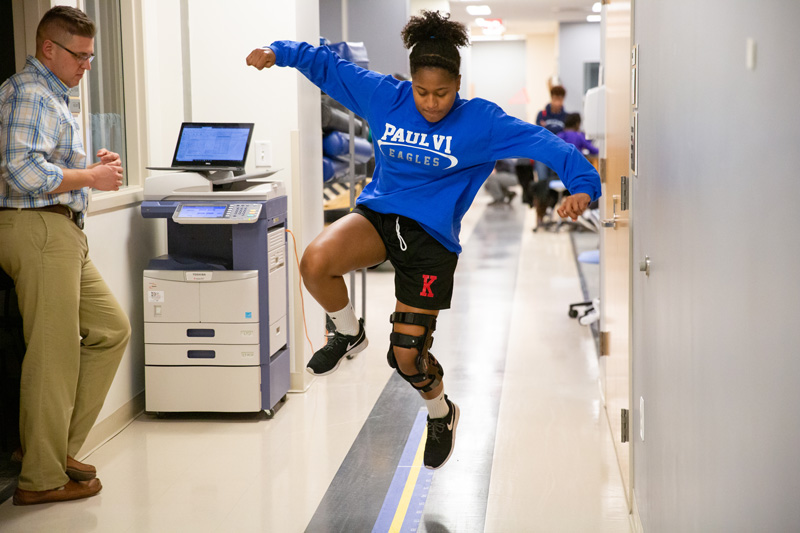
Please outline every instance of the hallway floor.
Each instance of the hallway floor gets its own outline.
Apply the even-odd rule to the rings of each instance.
[[[96,466],[104,488],[99,496],[81,501],[24,508],[7,501],[0,506],[0,531],[11,532],[299,532],[303,531],[552,532],[630,532],[627,508],[607,419],[599,391],[597,354],[591,331],[567,316],[568,303],[583,300],[569,233],[532,232],[533,211],[515,201],[513,207],[487,207],[488,197],[481,194],[465,218],[453,308],[440,314],[432,351],[445,368],[445,391],[461,408],[456,448],[447,465],[433,472],[420,467],[416,457],[425,413],[422,400],[385,364],[390,314],[394,306],[392,272],[369,271],[366,321],[370,347],[329,376],[316,379],[306,393],[290,394],[270,421],[262,415],[172,416],[161,419],[144,414],[84,460]]]

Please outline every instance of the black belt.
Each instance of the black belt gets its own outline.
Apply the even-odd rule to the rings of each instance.
[[[16,211],[20,210],[31,211],[41,211],[57,213],[65,216],[75,223],[80,229],[83,229],[83,218],[80,212],[76,212],[64,205],[60,204],[38,207],[15,208],[11,207],[0,207],[0,210],[12,210]]]

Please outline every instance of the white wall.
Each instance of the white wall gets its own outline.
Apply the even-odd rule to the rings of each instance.
[[[526,37],[527,81],[529,100],[527,108],[527,121],[534,124],[538,112],[543,109],[550,99],[548,80],[558,73],[558,26],[554,23],[551,29],[552,31],[539,34],[531,34]]]
[[[364,42],[370,62],[369,68],[385,74],[400,73],[407,73],[408,69],[407,52],[403,46],[400,34],[401,29],[407,22],[409,14],[409,0],[382,0],[378,2],[371,0],[347,0],[345,4],[347,12],[347,42]],[[319,0],[321,35],[333,42],[343,41],[342,0]]]
[[[567,92],[564,107],[569,112],[582,112],[583,108],[584,63],[591,62],[600,62],[600,51],[601,43],[599,23],[561,23],[559,33],[559,74],[561,81]]]
[[[479,97],[491,100],[503,107],[506,112],[521,119],[534,123],[537,114],[550,100],[548,81],[558,73],[558,24],[541,23],[537,32],[525,36],[524,41],[474,41],[472,45],[462,51],[462,86],[461,95],[466,98]],[[524,88],[528,103],[514,105],[509,105],[509,99]]]
[[[181,123],[184,119],[182,49],[180,25],[175,25],[180,16],[180,0],[145,0],[142,5],[143,15],[143,24],[146,37],[143,41],[145,58],[146,93],[147,103],[147,133],[150,158],[149,166],[169,166],[172,160]]]
[[[436,10],[446,13],[450,11],[449,0],[382,0],[378,2],[371,0],[347,0],[346,5],[348,13],[347,21],[348,41],[364,42],[370,59],[370,69],[387,74],[398,73],[408,74],[408,51],[403,47],[400,35],[401,30],[411,15],[418,15],[421,9]],[[321,35],[334,42],[342,41],[342,0],[319,0]]]
[[[98,417],[98,424],[127,404],[144,389],[144,371],[142,287],[142,273],[149,259],[162,253],[165,248],[159,222],[142,219],[137,206],[88,216],[85,229],[89,245],[89,255],[129,318],[132,326],[132,336],[104,405]]]
[[[471,49],[471,82],[474,87],[474,96],[482,98],[496,103],[509,115],[524,119],[526,118],[527,108],[525,98],[527,94],[527,77],[525,69],[526,61],[526,41],[483,41],[473,42]]]
[[[255,122],[254,140],[268,139],[273,143],[274,167],[284,169],[273,177],[286,182],[288,193],[301,199],[297,209],[290,209],[290,226],[299,236],[299,254],[322,227],[322,193],[319,91],[304,78],[290,69],[276,68],[260,72],[245,66],[245,57],[252,49],[278,39],[298,39],[313,42],[318,38],[318,9],[316,0],[300,0],[273,2],[237,0],[220,10],[218,1],[192,0],[189,5],[191,51],[191,105],[193,120]],[[141,219],[139,204],[102,213],[90,213],[86,226],[91,256],[128,315],[133,329],[132,339],[99,417],[98,424],[127,404],[144,389],[141,277],[148,259],[166,252],[164,221]],[[150,164],[168,164],[171,160],[179,127],[184,118],[184,102],[180,12],[180,0],[142,0],[146,49],[147,111]],[[300,389],[308,385],[303,368],[311,354],[306,341],[293,343],[292,366],[301,378],[293,381]],[[306,313],[312,337],[318,344],[324,330],[324,315],[306,292]],[[291,131],[299,131],[299,158],[292,160]],[[295,171],[303,181],[302,190],[292,191],[291,178]],[[293,339],[302,339],[302,323],[292,323]],[[248,159],[247,170],[255,170],[252,152]],[[293,266],[290,281],[293,287],[297,284]]]
[[[319,0],[320,36],[326,38],[332,42],[340,42],[343,40],[342,35],[342,0]]]
[[[273,168],[283,169],[271,178],[285,182],[289,198],[300,197],[300,203],[290,201],[289,225],[298,237],[299,254],[322,228],[321,132],[318,89],[292,69],[275,68],[259,71],[246,66],[245,58],[251,50],[278,40],[302,40],[316,44],[319,37],[318,3],[313,0],[301,0],[282,2],[238,1],[224,10],[219,10],[219,2],[212,0],[195,0],[188,2],[192,121],[238,121],[255,123],[253,141],[266,140],[272,142]],[[157,52],[148,58],[160,64],[158,70],[169,73],[165,79],[151,80],[148,84],[150,90],[157,92],[164,106],[150,106],[150,115],[175,114],[183,98],[180,53],[159,56]],[[148,6],[159,20],[159,29],[154,39],[169,40],[179,31],[177,0],[152,2]],[[303,368],[311,355],[302,335],[302,322],[291,324],[293,345],[292,371],[301,377],[300,389],[305,387]],[[319,343],[324,327],[324,315],[306,292],[306,299],[313,303],[305,308],[312,340]],[[292,131],[299,131],[299,160],[292,160]],[[256,172],[252,142],[246,170]],[[296,169],[303,186],[294,190],[291,177]],[[174,134],[161,146],[174,146]],[[293,266],[290,281],[293,287],[297,285]],[[164,124],[162,131],[170,131],[172,124]]]

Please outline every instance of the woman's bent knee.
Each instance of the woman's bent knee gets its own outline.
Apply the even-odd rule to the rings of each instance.
[[[302,277],[306,284],[313,284],[318,280],[331,276],[325,253],[313,244],[306,249],[301,259],[300,266],[300,272]]]
[[[404,374],[409,375],[415,375],[420,373],[416,362],[418,355],[418,350],[393,347],[394,356],[399,369]]]

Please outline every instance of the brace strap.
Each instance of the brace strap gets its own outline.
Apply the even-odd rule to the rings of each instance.
[[[424,326],[432,331],[436,329],[436,315],[427,315],[423,313],[403,313],[399,312],[393,313],[389,316],[389,320],[393,325],[396,321],[402,324],[413,324],[417,326]]]
[[[443,377],[443,368],[429,351],[433,341],[433,331],[435,330],[436,316],[427,314],[408,312],[395,312],[390,315],[390,322],[421,326],[426,329],[424,334],[416,336],[395,332],[390,333],[390,345],[387,357],[389,365],[396,369],[398,373],[416,389],[426,393],[438,386]],[[421,373],[413,375],[407,375],[399,370],[393,350],[394,346],[409,349],[416,349],[418,353],[414,364]],[[421,387],[416,384],[428,380],[432,380],[429,384]]]
[[[435,331],[436,320],[437,316],[427,314],[408,312],[395,312],[390,315],[390,323],[400,323],[423,326],[431,332]]]
[[[421,355],[424,355],[431,346],[433,341],[433,331],[435,331],[436,320],[436,316],[418,313],[406,312],[395,312],[390,315],[390,322],[421,326],[425,328],[425,334],[418,336],[414,336],[396,332],[390,333],[390,340],[391,344],[402,348],[413,349],[417,349]]]
[[[402,378],[411,384],[412,387],[421,392],[429,392],[437,387],[442,381],[444,373],[443,367],[435,358],[432,353],[428,352],[428,359],[425,371],[418,374],[410,375],[404,374],[397,365],[390,345],[388,358],[391,365]],[[432,380],[427,385],[421,386],[417,384],[428,380]],[[419,364],[419,355],[417,361]]]

